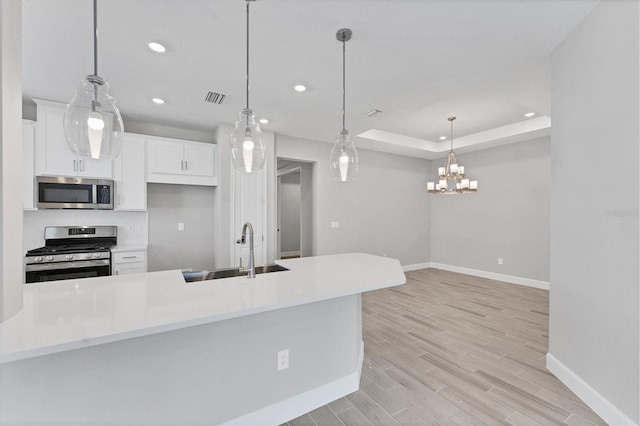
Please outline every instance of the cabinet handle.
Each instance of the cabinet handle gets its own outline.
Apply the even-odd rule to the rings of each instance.
[[[84,171],[84,160],[80,159],[82,160],[79,160],[80,167],[80,171]]]
[[[185,170],[188,170],[188,160],[185,160]]]
[[[122,259],[134,259],[138,257],[134,255],[135,256],[123,256]]]
[[[184,170],[184,160],[181,160],[181,170]]]
[[[77,168],[77,160],[73,160],[73,170],[75,171],[79,170]]]

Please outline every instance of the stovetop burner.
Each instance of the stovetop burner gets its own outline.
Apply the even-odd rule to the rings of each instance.
[[[56,246],[47,246],[34,249],[28,251],[26,255],[35,255],[58,254],[71,253],[94,252],[101,252],[108,251],[116,244],[101,243],[99,244],[89,243],[83,244],[72,244]]]

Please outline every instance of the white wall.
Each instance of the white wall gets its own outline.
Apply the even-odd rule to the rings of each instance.
[[[22,220],[22,185],[18,184],[22,179],[22,119],[21,42],[21,13],[22,3],[17,0],[9,0],[0,2],[0,122],[0,207],[0,323],[22,309],[23,256],[21,232],[23,227]]]
[[[429,161],[425,160],[359,149],[359,172],[355,179],[349,182],[337,182],[332,179],[329,168],[330,144],[282,135],[276,135],[276,155],[280,158],[313,162],[312,194],[313,200],[313,256],[334,253],[361,252],[398,258],[403,265],[421,264],[430,261],[430,237],[429,198],[426,192],[426,184],[430,171]],[[331,229],[331,221],[339,221],[340,229]]]
[[[176,269],[189,269],[198,270],[214,268],[214,225],[215,219],[213,205],[214,187],[187,185],[147,184],[147,202],[149,222],[148,271],[154,271]],[[184,231],[178,231],[178,223],[184,223]]]
[[[432,262],[540,281],[545,283],[549,282],[549,200],[550,178],[550,139],[547,137],[456,156],[459,164],[465,166],[465,171],[470,179],[479,181],[478,193],[456,196],[445,196],[431,195],[431,258]],[[445,158],[431,161],[431,170],[444,166]],[[503,258],[503,265],[498,265],[497,258]],[[435,171],[429,180],[436,180]]]
[[[554,51],[552,57],[552,101],[553,123],[551,142],[551,245],[550,342],[548,367],[610,424],[639,423],[639,243],[639,177],[638,168],[640,129],[639,62],[639,5],[637,1],[602,1],[592,12]]]

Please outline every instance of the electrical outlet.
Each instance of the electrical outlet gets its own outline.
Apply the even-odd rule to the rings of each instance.
[[[498,258],[497,262],[499,266],[500,265],[503,265],[503,258]]]
[[[339,222],[337,221],[332,221],[331,224],[331,228],[334,229],[338,229],[339,227]]]
[[[178,223],[178,231],[184,231],[185,227],[184,228],[184,223]]]
[[[289,368],[289,351],[290,350],[286,349],[284,350],[278,351],[277,356],[277,369],[278,371],[283,370]]]

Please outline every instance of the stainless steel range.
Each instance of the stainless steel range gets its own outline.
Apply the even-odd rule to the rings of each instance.
[[[45,246],[37,249],[29,250],[26,255],[25,264],[25,282],[30,283],[111,275],[111,248],[117,244],[117,226],[79,226],[77,227],[45,227]]]

